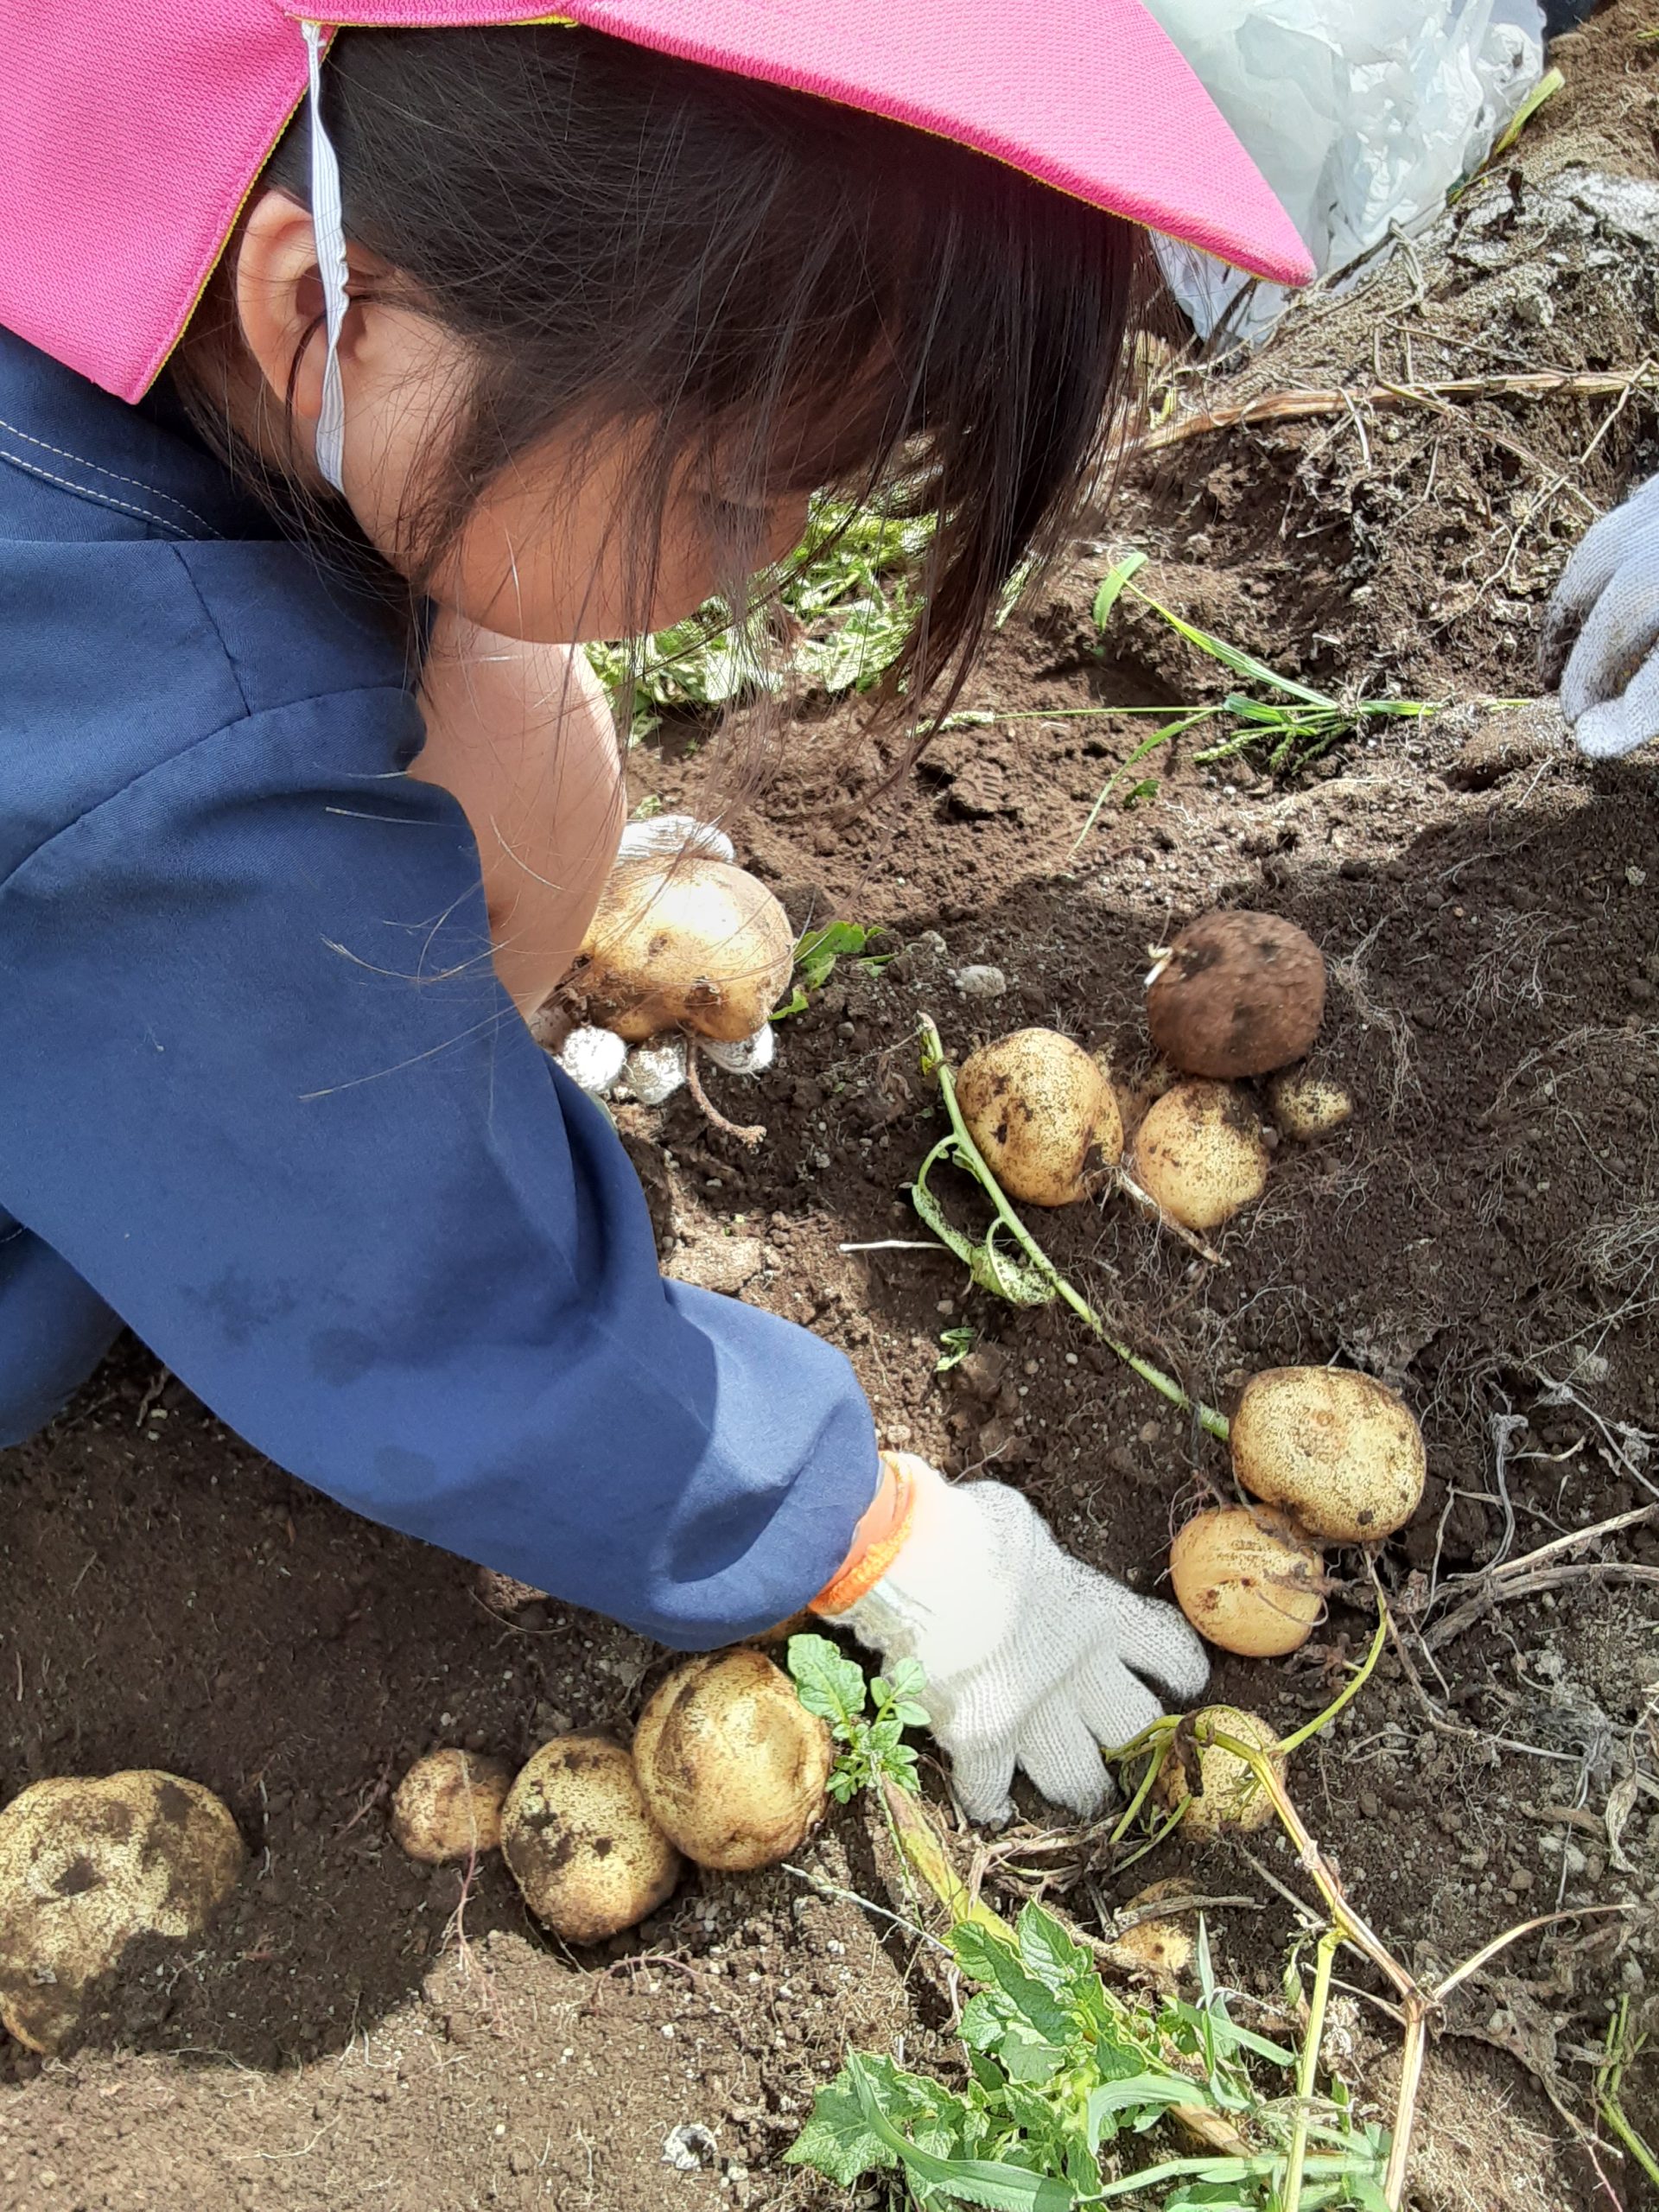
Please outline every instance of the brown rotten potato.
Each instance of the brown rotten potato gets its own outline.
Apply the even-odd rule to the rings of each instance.
[[[1263,1075],[1305,1055],[1323,1020],[1326,969],[1319,949],[1302,930],[1274,915],[1232,910],[1205,915],[1179,932],[1155,971],[1147,990],[1147,1015],[1153,1042],[1175,1065],[1190,1074],[1229,1078]]]
[[[695,855],[668,865],[655,858],[621,863],[613,871],[581,950],[568,991],[582,1003],[588,1020],[636,1044],[677,1027],[713,1040],[736,1043],[752,1035],[767,1020],[788,982],[793,966],[793,937],[782,906],[765,886],[736,865]]]
[[[1425,1447],[1419,1425],[1402,1400],[1374,1378],[1354,1370],[1317,1367],[1268,1370],[1250,1378],[1232,1419],[1230,1440],[1234,1467],[1243,1485],[1255,1496],[1287,1509],[1313,1533],[1341,1543],[1367,1543],[1387,1537],[1412,1516],[1421,1500],[1427,1472]]]
[[[603,1734],[587,1732],[558,1737],[537,1750],[517,1777],[502,1811],[502,1853],[535,1916],[571,1942],[594,1943],[632,1926],[665,1902],[676,1886],[683,1862],[649,1814],[627,1752]]]
[[[1322,1611],[1323,1554],[1284,1515],[1233,1506],[1202,1511],[1181,1527],[1171,1548],[1171,1578],[1176,1598],[1189,1621],[1206,1640],[1227,1650],[1250,1657],[1281,1656],[1304,1643]]]
[[[232,1889],[246,1858],[242,1839],[226,1807],[200,1784],[158,1770],[129,1770],[99,1777],[54,1777],[30,1785],[0,1812],[0,2020],[13,2037],[37,2052],[54,2051],[74,2037],[89,1987],[117,1965],[129,1945],[139,1937],[196,1938]]]
[[[805,1712],[790,1680],[759,1650],[746,1647],[694,1658],[674,1670],[649,1700],[636,1731],[632,1754],[641,1788],[654,1818],[679,1849],[700,1865],[730,1871],[753,1869],[779,1861],[798,1845],[823,1813],[832,1753],[829,1731],[822,1720]]]
[[[957,1084],[957,1099],[970,1135],[1002,1188],[1015,1199],[1051,1207],[1074,1203],[1096,1189],[1122,1153],[1122,1127],[1116,1094],[1103,1065],[1070,1039],[1048,1028],[1029,1027],[1011,1033],[973,1053],[963,1065]]]

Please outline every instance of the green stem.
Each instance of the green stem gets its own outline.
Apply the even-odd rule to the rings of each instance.
[[[1052,1289],[1122,1363],[1181,1411],[1193,1415],[1207,1432],[1224,1443],[1230,1436],[1230,1426],[1224,1415],[1201,1402],[1192,1399],[1174,1380],[1109,1332],[1099,1314],[1059,1271],[1012,1208],[965,1125],[957,1100],[952,1076],[936,1023],[925,1014],[920,1026],[927,1061],[938,1080],[957,1147],[963,1162],[982,1187],[1001,1224]]]
[[[1287,1757],[1326,1727],[1359,1693],[1368,1681],[1379,1659],[1389,1630],[1389,1615],[1379,1590],[1377,1596],[1379,1620],[1368,1656],[1333,1701],[1322,1713],[1280,1743],[1279,1751]]]
[[[1300,2056],[1296,2091],[1298,2105],[1289,2150],[1283,2195],[1283,2212],[1300,2212],[1313,2101],[1317,2085],[1318,2066],[1335,1953],[1342,1941],[1341,1931],[1334,1925],[1326,1929],[1318,1944],[1313,1987],[1309,2003],[1309,2018]]]

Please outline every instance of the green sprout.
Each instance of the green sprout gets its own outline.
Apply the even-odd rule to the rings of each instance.
[[[806,1010],[810,994],[823,988],[842,958],[855,958],[861,974],[877,976],[898,951],[870,952],[868,946],[885,933],[880,925],[868,925],[838,920],[804,932],[794,947],[795,980],[791,995],[772,1013],[772,1020],[778,1022]]]
[[[839,1748],[826,1785],[837,1802],[845,1804],[859,1791],[889,1784],[912,1796],[919,1789],[916,1751],[901,1739],[905,1729],[930,1726],[931,1715],[918,1700],[925,1684],[922,1669],[915,1659],[900,1658],[887,1675],[867,1680],[862,1670],[830,1641],[817,1635],[799,1634],[790,1637],[786,1661],[802,1706],[827,1722]]]

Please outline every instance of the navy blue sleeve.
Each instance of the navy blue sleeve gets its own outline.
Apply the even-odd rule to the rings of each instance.
[[[643,1193],[605,1116],[552,1067],[493,978],[476,852],[453,800],[393,771],[419,734],[412,702],[390,685],[245,715],[144,772],[37,846],[0,887],[0,1202],[61,1255],[226,1421],[282,1465],[365,1514],[688,1649],[710,1646],[787,1617],[832,1575],[878,1480],[871,1413],[842,1355],[789,1322],[659,1276]]]

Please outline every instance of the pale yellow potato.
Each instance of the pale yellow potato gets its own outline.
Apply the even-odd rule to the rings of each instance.
[[[513,1780],[513,1769],[505,1759],[445,1747],[423,1757],[408,1770],[395,1794],[390,1819],[394,1839],[407,1855],[426,1864],[461,1861],[499,1847],[502,1809]]]
[[[1334,1079],[1303,1067],[1296,1067],[1269,1078],[1266,1087],[1268,1105],[1276,1126],[1283,1136],[1299,1143],[1314,1142],[1344,1125],[1351,1116],[1355,1107],[1350,1091]]]
[[[1191,1916],[1173,1916],[1141,1921],[1115,1938],[1108,1947],[1112,1962],[1128,1972],[1152,1976],[1160,1982],[1173,1981],[1191,1967],[1195,1951]],[[1193,1895],[1191,1884],[1179,1878],[1155,1882],[1134,1895],[1122,1910],[1130,1911],[1162,1900]]]
[[[624,862],[613,871],[569,981],[567,995],[582,1007],[586,1018],[637,1044],[673,1028],[722,1042],[738,1042],[753,1034],[770,1016],[789,982],[793,966],[793,935],[782,906],[764,884],[734,864],[693,855],[668,863],[658,858]]]
[[[1427,1464],[1421,1428],[1402,1400],[1372,1377],[1353,1370],[1319,1367],[1266,1370],[1247,1383],[1231,1422],[1232,1461],[1241,1484],[1255,1496],[1287,1510],[1313,1534],[1342,1543],[1370,1543],[1388,1536],[1411,1518],[1421,1499]]]
[[[1123,1137],[1119,1101],[1103,1063],[1058,1032],[1030,1027],[1013,1033],[969,1055],[957,1080],[957,1103],[973,1140],[1006,1193],[1019,1201],[1053,1207],[1074,1203],[1099,1187],[1122,1154]]]
[[[1200,1512],[1180,1528],[1172,1547],[1170,1567],[1175,1596],[1187,1618],[1207,1641],[1236,1654],[1253,1657],[1281,1656],[1303,1644],[1323,1611],[1324,1554],[1287,1517],[1272,1511],[1230,1505]]]
[[[245,1847],[231,1813],[213,1794],[194,1782],[161,1770],[136,1770],[96,1777],[52,1777],[30,1785],[0,1812],[0,2020],[13,2037],[38,2052],[55,2051],[74,2037],[89,1986],[114,1967],[136,1938],[157,1936],[181,1941],[199,1936],[233,1886],[245,1861]]]
[[[1197,1232],[1215,1229],[1262,1197],[1267,1185],[1269,1155],[1255,1111],[1243,1093],[1226,1083],[1198,1080],[1178,1083],[1149,1107],[1136,1133],[1129,1165],[1135,1180],[1164,1214]]]
[[[502,1853],[536,1918],[571,1942],[594,1943],[634,1925],[666,1901],[680,1878],[681,1858],[650,1815],[627,1751],[602,1733],[580,1732],[553,1738],[535,1753],[514,1782],[500,1817]]]
[[[676,1669],[654,1693],[640,1718],[633,1745],[634,1764],[646,1802],[658,1824],[687,1857],[705,1866],[736,1872],[771,1865],[788,1856],[823,1815],[833,1750],[827,1726],[802,1706],[791,1681],[758,1649],[741,1647],[694,1658]]]
[[[1195,1753],[1178,1737],[1161,1770],[1154,1793],[1164,1806],[1173,1808],[1183,1795],[1191,1798],[1180,1826],[1184,1835],[1206,1840],[1229,1830],[1247,1833],[1262,1828],[1274,1818],[1273,1804],[1247,1762],[1209,1738],[1211,1732],[1221,1733],[1263,1754],[1275,1777],[1282,1777],[1286,1763],[1275,1734],[1264,1720],[1242,1708],[1217,1705],[1203,1710],[1191,1723]]]

